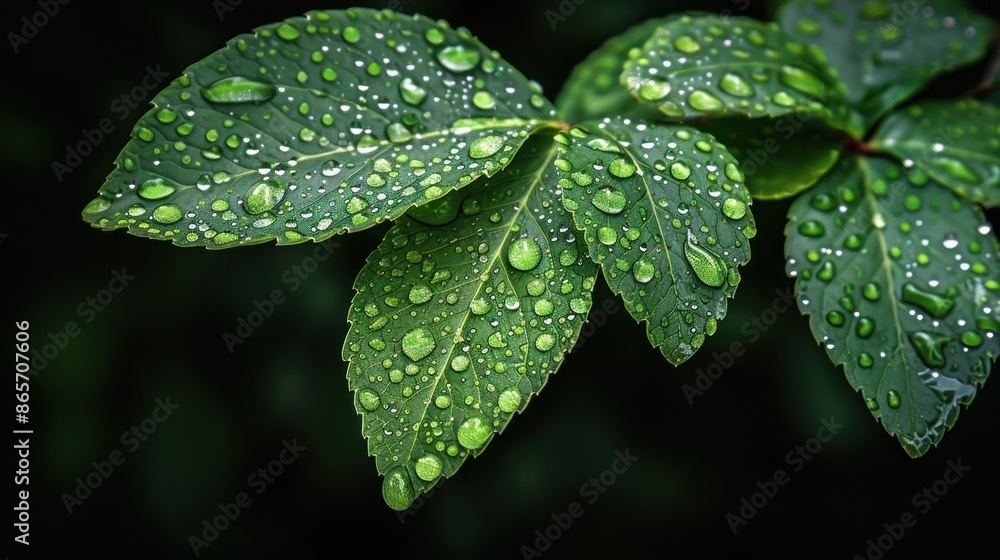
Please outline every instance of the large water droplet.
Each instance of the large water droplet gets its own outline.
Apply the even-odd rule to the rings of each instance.
[[[177,204],[165,204],[156,208],[153,212],[152,216],[154,220],[162,224],[172,224],[180,221],[183,216],[183,211]]]
[[[481,56],[478,50],[460,45],[455,45],[446,47],[438,52],[437,59],[444,67],[453,72],[466,72],[476,67],[481,60]]]
[[[597,208],[605,213],[614,215],[622,212],[627,202],[625,194],[620,191],[607,187],[597,191],[590,202]]]
[[[470,144],[469,151],[470,157],[477,159],[487,158],[496,154],[503,147],[504,143],[503,137],[496,135],[492,135],[477,139]]]
[[[483,446],[492,434],[492,429],[486,421],[477,416],[473,416],[463,421],[457,430],[457,437],[461,445],[472,450],[478,449]]]
[[[688,96],[688,103],[695,109],[702,111],[716,111],[721,110],[724,106],[721,100],[706,91],[700,90],[695,90]]]
[[[374,391],[370,389],[363,389],[358,392],[358,401],[364,410],[371,412],[377,409],[381,404],[379,395]]]
[[[436,346],[435,340],[429,329],[421,327],[409,331],[403,336],[402,345],[404,354],[411,360],[415,362],[420,360],[426,357],[432,353]]]
[[[731,95],[739,97],[748,97],[754,95],[754,91],[751,85],[737,75],[728,72],[721,80],[720,87],[723,91]]]
[[[946,363],[944,347],[947,343],[951,341],[951,337],[935,333],[923,331],[917,331],[908,334],[908,337],[922,361],[928,366],[934,368],[944,367]]]
[[[887,394],[887,402],[890,408],[897,409],[901,406],[901,398],[898,392],[894,390],[890,390]]]
[[[414,494],[412,486],[405,468],[401,466],[397,466],[387,473],[383,482],[383,498],[387,505],[395,510],[403,511],[410,507],[414,499]]]
[[[429,482],[434,480],[442,473],[442,463],[441,459],[434,455],[426,455],[417,460],[415,467],[415,472],[420,479]]]
[[[264,213],[273,209],[280,203],[284,196],[285,192],[284,182],[276,178],[272,178],[250,187],[244,200],[243,205],[244,209],[249,213],[255,215]]]
[[[822,99],[826,97],[826,85],[813,73],[790,66],[783,66],[779,73],[779,79],[785,84],[815,98]]]
[[[728,268],[722,259],[699,245],[696,237],[689,231],[687,237],[687,241],[684,246],[684,252],[686,259],[694,271],[699,280],[710,287],[721,287],[726,280]]]
[[[950,312],[954,305],[954,300],[926,291],[920,289],[911,283],[907,283],[903,287],[902,301],[919,307],[925,311],[931,316],[938,319],[943,318]]]
[[[261,103],[269,100],[277,94],[277,87],[273,84],[237,77],[228,77],[217,81],[207,87],[201,89],[201,95],[210,102],[227,104],[238,103]]]
[[[148,180],[139,186],[138,191],[138,195],[142,198],[149,200],[155,200],[164,198],[175,192],[175,188],[165,183],[163,179],[157,178]]]
[[[423,102],[426,98],[428,94],[425,89],[417,85],[411,78],[407,77],[400,82],[399,89],[401,96],[406,103],[416,106]]]
[[[545,352],[550,350],[554,347],[556,342],[556,338],[550,334],[546,333],[538,336],[535,341],[535,346],[537,350]]]
[[[809,237],[819,237],[825,234],[825,228],[821,223],[813,220],[809,220],[800,224],[797,231],[802,235]]]
[[[609,164],[608,169],[609,173],[614,176],[620,178],[630,178],[636,171],[636,167],[632,162],[624,158],[619,158],[614,160]]]
[[[642,284],[649,283],[655,276],[655,267],[651,261],[645,256],[642,256],[636,260],[632,267],[632,274],[636,281]]]
[[[519,238],[510,244],[508,248],[508,259],[512,267],[518,270],[525,271],[529,271],[535,268],[539,263],[541,259],[541,248],[535,240],[530,238]]]
[[[747,207],[743,201],[735,198],[728,198],[723,204],[723,213],[728,217],[732,219],[741,219],[746,215]]]
[[[508,388],[501,393],[498,398],[498,407],[503,411],[507,413],[512,413],[517,410],[521,403],[522,399],[521,393],[516,388]]]
[[[408,296],[411,303],[417,305],[425,303],[431,299],[433,295],[433,292],[430,286],[424,281],[413,286],[410,290]]]
[[[955,159],[942,157],[935,159],[934,166],[955,178],[967,183],[978,184],[982,182],[981,176],[963,162]]]

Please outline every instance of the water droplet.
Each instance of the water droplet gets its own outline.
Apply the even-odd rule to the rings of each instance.
[[[870,354],[866,353],[861,353],[858,358],[858,365],[863,368],[870,368],[873,366],[874,362],[873,358]]]
[[[463,421],[457,430],[457,437],[460,444],[468,449],[478,449],[483,446],[492,434],[492,430],[487,422],[478,416],[473,416]]]
[[[389,140],[394,143],[405,143],[411,140],[414,137],[407,127],[401,123],[392,123],[386,127],[386,135]]]
[[[503,391],[498,398],[498,407],[503,411],[507,413],[512,413],[517,410],[521,403],[522,399],[521,393],[516,389],[510,388]]]
[[[689,166],[681,162],[676,162],[671,165],[670,170],[671,175],[678,180],[685,180],[689,178],[691,174],[691,170]]]
[[[504,143],[503,137],[496,135],[492,135],[477,139],[470,144],[469,151],[470,157],[477,159],[487,158],[496,154],[503,147]]]
[[[162,224],[172,224],[180,221],[183,216],[183,211],[177,204],[165,204],[156,208],[153,212],[152,216],[154,220]]]
[[[370,389],[363,389],[358,392],[358,401],[365,410],[370,412],[376,410],[381,404],[379,395],[374,391]]]
[[[690,54],[697,52],[701,49],[700,44],[693,38],[684,34],[683,36],[677,38],[674,42],[674,47],[678,50],[685,53]]]
[[[617,190],[606,187],[597,191],[591,199],[591,203],[597,208],[605,213],[614,215],[622,212],[627,202],[625,194]]]
[[[155,178],[146,181],[138,187],[138,195],[142,198],[149,200],[156,200],[164,198],[175,192],[175,188],[167,184],[161,178]]]
[[[983,342],[983,337],[979,333],[972,331],[967,331],[961,335],[961,340],[963,344],[969,347],[976,347],[980,346]]]
[[[699,280],[710,287],[721,287],[726,280],[728,267],[722,259],[699,245],[696,237],[689,231],[687,237],[687,241],[684,246],[684,252],[686,259],[694,271]]]
[[[741,169],[734,163],[728,163],[725,168],[725,173],[728,178],[733,181],[738,182],[742,182],[745,180],[745,176]]]
[[[863,287],[862,292],[865,298],[871,301],[878,301],[881,296],[880,289],[878,285],[874,283],[868,283]]]
[[[723,109],[724,106],[721,100],[706,91],[700,90],[695,90],[688,96],[688,103],[694,108],[700,111],[717,111]]]
[[[258,104],[268,101],[276,95],[277,89],[275,85],[239,77],[228,77],[217,81],[207,87],[201,89],[201,95],[209,102],[226,104],[239,103],[253,103]]]
[[[416,106],[423,102],[426,98],[428,94],[426,90],[417,85],[411,78],[407,77],[400,82],[399,87],[401,96],[406,103]]]
[[[415,467],[415,472],[420,479],[429,482],[434,480],[442,473],[442,463],[441,459],[434,455],[426,455],[417,460]]]
[[[546,299],[541,299],[536,302],[534,306],[534,311],[536,315],[543,316],[547,316],[552,314],[554,310],[554,305],[550,300]]]
[[[510,244],[508,248],[508,259],[512,267],[518,270],[525,271],[533,270],[539,263],[541,259],[541,248],[535,240],[530,238],[519,238]]]
[[[658,101],[664,98],[670,93],[671,89],[670,84],[664,81],[654,80],[645,80],[639,87],[639,94],[645,101]]]
[[[446,47],[438,52],[437,59],[444,67],[453,72],[459,73],[471,70],[477,66],[481,60],[481,56],[478,50],[459,45]]]
[[[840,328],[845,323],[845,318],[843,314],[837,311],[832,311],[827,314],[826,318],[828,323],[832,326]]]
[[[746,215],[747,207],[744,202],[735,198],[728,198],[723,204],[723,213],[728,217],[735,220],[741,219]]]
[[[609,174],[619,178],[630,178],[636,171],[636,167],[632,162],[624,158],[617,158],[610,163],[608,167]]]
[[[554,336],[550,334],[546,333],[538,336],[535,341],[535,346],[537,350],[545,352],[551,350],[555,345],[556,340]]]
[[[802,235],[809,237],[819,237],[825,234],[825,228],[821,223],[813,220],[809,220],[800,224],[797,231]]]
[[[606,226],[601,226],[597,232],[598,240],[603,244],[607,246],[613,246],[617,241],[618,237],[617,233],[613,228]]]
[[[632,274],[636,281],[642,284],[648,283],[655,277],[655,268],[652,262],[644,256],[642,256],[636,260],[632,267]]]
[[[728,94],[739,97],[748,97],[754,95],[754,91],[751,85],[740,77],[731,73],[727,73],[722,79],[720,83],[720,88]]]
[[[901,398],[898,392],[894,390],[890,390],[887,394],[887,402],[890,408],[897,409],[901,406]]]
[[[869,397],[865,398],[866,405],[869,410],[873,412],[879,410],[879,406],[877,401],[874,398]]]
[[[826,85],[813,73],[794,67],[785,65],[779,72],[779,78],[781,82],[806,94],[818,99],[824,99],[826,96]]]
[[[297,39],[300,35],[299,30],[286,23],[279,26],[276,30],[276,34],[281,38],[289,41]]]
[[[272,178],[250,187],[244,200],[243,205],[244,209],[249,213],[253,215],[261,214],[275,208],[280,203],[284,196],[285,192],[284,182],[276,178]]]
[[[869,338],[873,333],[875,328],[875,324],[873,320],[866,317],[864,317],[859,320],[857,324],[856,331],[857,335],[862,338]]]
[[[833,197],[825,193],[819,193],[812,198],[810,203],[812,207],[823,212],[827,212],[833,209],[837,206],[837,200]]]
[[[490,305],[486,299],[482,298],[478,298],[470,302],[470,311],[475,315],[483,315],[487,313],[490,309]]]
[[[410,290],[408,296],[411,303],[417,305],[425,303],[431,299],[433,295],[433,292],[430,286],[424,281],[413,286]]]
[[[464,355],[457,355],[452,359],[451,363],[451,367],[454,371],[458,372],[462,372],[468,369],[470,364],[470,360],[468,356]]]
[[[928,366],[934,368],[944,367],[946,363],[944,351],[944,346],[952,340],[949,336],[923,331],[917,331],[908,334],[908,337],[922,361]]]
[[[983,180],[979,174],[966,165],[964,162],[950,158],[941,157],[936,159],[934,162],[935,167],[947,173],[953,177],[964,182],[975,184],[980,184]]]
[[[473,104],[480,109],[486,110],[494,108],[497,102],[493,95],[486,91],[480,91],[473,95]]]
[[[83,210],[83,213],[89,215],[98,214],[104,212],[111,206],[111,202],[102,197],[97,197],[88,203]]]
[[[397,466],[388,472],[385,477],[382,490],[384,500],[388,506],[397,511],[403,511],[410,507],[414,499],[414,492],[405,468],[401,466]]]
[[[156,113],[156,117],[158,121],[164,124],[169,124],[176,120],[177,116],[176,112],[168,108],[162,108]]]
[[[911,283],[907,283],[903,287],[902,301],[919,307],[935,318],[940,319],[948,315],[954,305],[954,300],[926,291],[920,289]]]
[[[411,360],[415,362],[420,360],[431,354],[436,347],[436,343],[432,334],[429,329],[421,327],[409,331],[403,336],[402,345],[404,354]]]
[[[824,282],[828,282],[832,281],[836,274],[836,269],[834,264],[829,261],[825,261],[817,273],[817,277]]]

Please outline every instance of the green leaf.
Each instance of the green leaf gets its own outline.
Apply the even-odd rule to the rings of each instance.
[[[1000,348],[1000,268],[997,261],[1000,244],[979,209],[917,170],[908,172],[891,160],[861,158],[846,156],[818,186],[798,198],[790,208],[786,248],[788,275],[795,277],[800,309],[809,316],[812,332],[835,364],[844,364],[848,381],[855,390],[860,390],[871,412],[913,457],[919,456],[938,443],[957,419],[960,404],[968,405],[986,379]]]
[[[236,37],[227,46],[192,66],[154,99],[154,108],[140,119],[96,200],[87,205],[83,218],[103,229],[127,228],[133,234],[185,245],[234,246],[276,239],[280,244],[323,239],[338,233],[367,228],[505,167],[531,131],[550,125],[556,113],[537,87],[464,30],[455,30],[424,17],[362,10],[313,12]]]
[[[591,292],[598,273],[572,228],[571,216],[560,205],[553,162],[557,151],[550,135],[526,145],[513,163],[499,175],[469,185],[458,216],[446,226],[428,226],[405,216],[396,223],[359,275],[349,315],[351,326],[344,350],[350,387],[356,391],[357,410],[363,415],[363,431],[384,481],[383,494],[390,507],[404,510],[417,495],[431,488],[441,476],[451,477],[469,457],[481,454],[494,433],[500,433],[542,388],[575,343],[591,305]]]
[[[633,27],[622,34],[610,39],[574,68],[555,103],[560,116],[569,122],[603,118],[614,115],[627,116],[649,120],[656,120],[662,116],[656,107],[640,101],[630,93],[621,80],[624,65],[631,51],[640,47],[649,39],[658,27],[678,18],[680,16],[671,16],[666,18],[649,20]]]
[[[819,45],[825,52],[847,86],[849,103],[863,115],[866,128],[872,125],[883,115],[919,90],[936,76],[979,59],[987,48],[993,28],[990,20],[967,9],[954,0],[926,0],[894,3],[887,0],[794,0],[781,9],[778,20],[786,31],[797,39]]]
[[[582,232],[592,258],[599,264],[613,292],[622,295],[627,309],[637,321],[646,321],[648,338],[672,364],[678,364],[690,358],[726,315],[728,298],[733,296],[740,279],[738,267],[750,261],[749,239],[757,232],[749,208],[751,201],[735,159],[712,136],[685,126],[644,124],[616,118],[585,122],[555,137],[562,145],[558,165],[564,205],[572,213],[575,226]]]
[[[659,27],[643,47],[632,51],[622,76],[629,89],[640,100],[658,105],[663,114],[675,119],[686,119],[712,115],[766,116],[775,117],[798,112],[819,116],[835,127],[860,135],[862,131],[853,121],[845,103],[846,90],[817,47],[790,38],[774,23],[765,23],[746,17],[684,16]]]
[[[746,178],[746,185],[754,199],[773,200],[790,197],[812,186],[834,166],[841,152],[845,134],[830,129],[826,126],[811,119],[807,113],[789,115],[777,118],[740,119],[734,118],[719,119],[695,124],[698,128],[715,135],[739,161]]]
[[[955,101],[932,101],[915,104],[903,111],[890,115],[879,128],[873,139],[873,147],[884,150],[903,159],[905,164],[914,165],[961,196],[989,206],[1000,206],[1000,108],[970,100]]]

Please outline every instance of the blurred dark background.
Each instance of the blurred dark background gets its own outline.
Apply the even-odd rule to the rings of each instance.
[[[695,357],[680,368],[670,367],[603,284],[594,296],[595,310],[610,300],[619,306],[480,459],[471,460],[417,509],[402,517],[384,505],[374,460],[368,456],[340,357],[353,278],[386,227],[351,235],[293,292],[282,273],[313,255],[315,245],[263,246],[213,252],[90,229],[80,218],[80,209],[93,198],[153,91],[122,121],[116,100],[141,84],[149,66],[163,68],[171,79],[239,33],[313,9],[349,7],[337,2],[182,1],[86,3],[72,0],[15,54],[5,45],[0,145],[8,206],[0,221],[0,260],[5,277],[4,334],[14,338],[14,321],[28,320],[35,349],[52,346],[31,382],[31,551],[36,558],[194,558],[188,538],[244,491],[253,501],[199,556],[205,558],[334,558],[358,549],[369,555],[447,558],[519,558],[574,501],[585,510],[542,554],[545,558],[628,558],[633,557],[734,558],[757,552],[772,557],[850,558],[861,554],[907,511],[915,514],[916,525],[894,542],[886,558],[977,558],[996,547],[1000,460],[994,450],[1000,423],[1000,387],[986,386],[939,447],[912,461],[875,420],[815,342],[799,312],[769,313],[792,283],[783,273],[783,228],[788,202],[755,204],[759,235],[728,318]],[[649,17],[685,9],[726,10],[766,19],[769,6],[728,0],[677,2],[585,0],[553,30],[545,11],[559,11],[559,0],[476,3],[458,0],[354,1],[350,4],[418,12],[466,26],[554,97],[573,66],[602,41]],[[221,337],[277,288],[288,298],[232,355]],[[728,519],[779,468],[788,472],[790,481],[733,536]],[[77,167],[57,180],[51,165],[106,117],[117,125]],[[735,340],[747,349],[691,406],[682,389],[717,362]],[[951,460],[972,468],[924,514],[911,497],[941,480]],[[786,458],[831,419],[844,426],[797,473]],[[601,475],[625,451],[639,458],[591,505],[580,486]],[[68,514],[65,498],[117,450],[124,461]],[[305,448],[259,495],[247,477],[280,457],[285,441]],[[121,437],[167,399],[178,408],[137,446]],[[40,5],[20,0],[6,5],[3,30],[15,32]],[[122,268],[133,280],[93,315],[85,310]],[[936,82],[933,93],[949,96],[974,84],[979,67]],[[766,332],[749,324],[773,319]],[[80,328],[75,336],[65,334],[70,321]]]

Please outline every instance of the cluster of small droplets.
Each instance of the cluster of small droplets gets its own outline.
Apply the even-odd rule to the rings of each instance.
[[[155,108],[141,118],[99,196],[84,209],[85,218],[103,229],[128,228],[132,233],[187,244],[221,247],[276,239],[281,244],[323,239],[336,233],[369,227],[505,167],[530,133],[554,118],[554,111],[536,83],[527,80],[463,29],[455,30],[426,18],[365,10],[315,12],[238,37],[223,49],[193,66],[154,99]]]
[[[968,404],[987,377],[992,360],[1000,351],[1000,271],[997,239],[979,211],[918,170],[908,171],[893,163],[879,160],[865,162],[871,171],[864,173],[857,158],[845,158],[828,180],[817,186],[814,194],[799,199],[792,208],[787,251],[789,275],[795,277],[802,310],[812,316],[813,330],[835,362],[844,364],[850,384],[863,391],[869,408],[892,432],[906,436],[904,444],[919,454],[938,441],[957,418],[959,404]]]
[[[592,258],[601,265],[605,277],[615,293],[622,293],[627,309],[638,321],[646,321],[650,341],[674,364],[691,357],[726,314],[727,298],[732,296],[740,279],[738,267],[749,260],[748,240],[757,233],[749,210],[750,198],[742,183],[745,177],[733,157],[709,135],[690,128],[649,125],[625,119],[610,119],[584,123],[556,136],[561,148],[557,164],[564,203],[588,244]]]
[[[439,225],[430,227],[410,217],[397,223],[360,273],[349,317],[352,325],[343,354],[350,362],[348,377],[364,420],[364,431],[380,471],[386,474],[383,494],[390,506],[406,508],[415,495],[432,487],[441,476],[451,476],[470,454],[476,456],[546,382],[561,363],[564,352],[572,347],[590,307],[597,266],[587,259],[585,247],[577,240],[571,218],[559,202],[552,163],[555,151],[549,136],[523,148],[536,154],[524,154],[507,169],[454,195],[456,212],[437,215]]]

